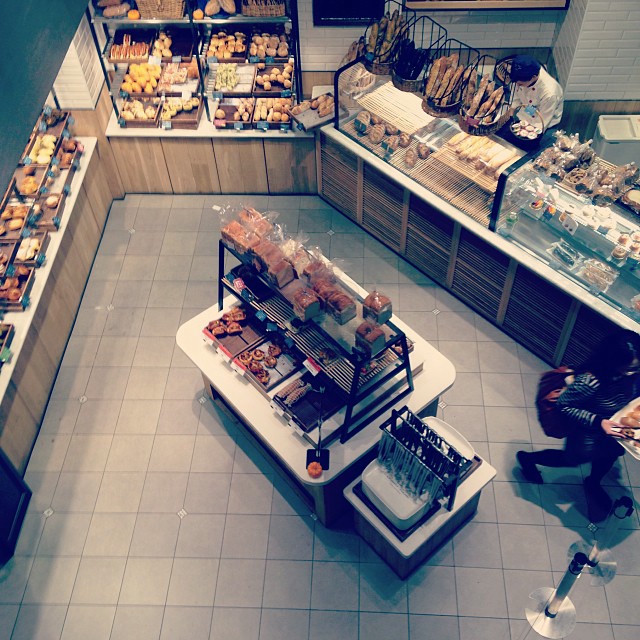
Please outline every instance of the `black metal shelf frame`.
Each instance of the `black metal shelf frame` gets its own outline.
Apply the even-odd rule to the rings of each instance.
[[[400,344],[402,352],[395,364],[399,362],[401,366],[390,366],[390,370],[379,377],[360,385],[363,367],[370,359],[366,355],[358,353],[347,353],[331,335],[316,325],[319,331],[325,334],[328,344],[335,345],[344,353],[343,358],[351,363],[355,370],[350,385],[344,421],[341,427],[328,436],[323,438],[323,442],[326,447],[339,437],[341,443],[345,443],[381,415],[396,405],[403,398],[413,391],[414,386],[406,334],[390,321],[386,325],[394,332],[394,336],[386,343],[383,352]],[[244,296],[226,279],[225,268],[225,257],[226,251],[242,263],[246,263],[242,256],[228,246],[220,238],[218,260],[218,310],[223,310],[224,292],[228,291],[243,303],[251,305],[254,310],[260,310],[289,337],[297,344],[296,333],[280,318],[276,318],[249,296]],[[398,384],[394,385],[380,396],[355,411],[356,407],[375,391],[400,374],[404,374],[407,382],[399,381],[403,388],[397,389]],[[290,303],[256,271],[256,275],[262,283],[269,287],[272,294],[279,297],[290,309]],[[327,377],[335,381],[331,371],[318,363]],[[315,444],[305,433],[304,436],[311,444]]]

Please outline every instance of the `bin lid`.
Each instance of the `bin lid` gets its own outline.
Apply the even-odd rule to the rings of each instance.
[[[598,126],[602,138],[608,141],[631,141],[640,140],[640,113],[633,115],[602,115],[599,117]]]

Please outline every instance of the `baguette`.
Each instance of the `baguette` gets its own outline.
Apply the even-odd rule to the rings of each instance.
[[[478,138],[470,135],[468,137],[458,144],[455,149],[456,154],[460,154],[476,142]]]
[[[443,79],[448,69],[449,63],[449,58],[445,56],[441,65],[438,71],[438,75],[436,78],[434,86],[430,95],[430,97],[435,98],[439,89]]]
[[[470,74],[464,97],[464,108],[468,109],[470,106],[476,91],[477,87],[477,74],[474,70],[474,72]]]
[[[435,96],[436,99],[439,99],[443,97],[448,86],[455,72],[455,68],[453,66],[449,66],[442,79],[439,86]]]
[[[465,139],[470,136],[467,133],[463,132],[459,132],[459,133],[455,135],[451,138],[449,142],[449,146],[454,147]]]
[[[496,154],[487,164],[487,169],[494,171],[500,167],[506,162],[515,156],[515,153],[509,149],[504,149]]]
[[[434,89],[436,78],[438,77],[440,68],[444,62],[444,58],[438,58],[433,64],[430,71],[426,88],[425,93],[427,97],[431,96]]]
[[[477,141],[462,152],[461,151],[460,157],[463,161],[471,158],[475,154],[479,152],[489,141],[486,137],[479,137]]]
[[[495,144],[488,138],[486,138],[485,143],[481,145],[477,145],[468,155],[468,162],[474,162],[479,159],[482,153],[488,149],[489,149]]]
[[[502,145],[497,143],[493,142],[487,147],[485,147],[479,155],[479,159],[485,162],[488,162],[503,149]]]
[[[514,163],[517,158],[518,157],[514,154],[511,158],[501,165],[496,169],[494,174],[496,178],[500,178],[499,177],[503,172],[504,170]]]
[[[501,99],[504,92],[504,90],[501,86],[500,88],[494,90],[484,102],[478,110],[477,115],[478,118],[481,118],[490,113],[491,113],[495,106]],[[488,94],[488,88],[487,91]]]
[[[489,83],[489,75],[484,75],[480,83],[478,90],[475,95],[471,103],[468,114],[471,118],[475,115],[479,108],[487,87]]]
[[[457,90],[457,86],[462,76],[464,69],[464,65],[459,65],[453,74],[451,79],[446,88],[443,94],[444,99],[443,104],[453,104],[456,102],[455,98],[455,94]]]

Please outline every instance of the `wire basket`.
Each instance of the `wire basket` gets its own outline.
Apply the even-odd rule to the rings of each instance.
[[[433,54],[426,75],[422,107],[425,112],[435,117],[451,117],[458,113],[467,84],[468,80],[480,57],[479,51],[467,45],[456,39],[447,39]]]
[[[495,132],[501,128],[508,122],[512,115],[510,108],[513,93],[511,84],[504,84],[496,72],[497,68],[496,60],[491,56],[485,55],[478,59],[472,70],[467,82],[458,116],[458,123],[461,129],[471,135],[485,136]]]
[[[384,7],[385,12],[381,20],[371,20],[365,32],[365,58],[363,62],[368,71],[377,75],[391,75],[397,46],[402,39],[409,23],[415,20],[415,12],[404,10],[403,3],[392,0],[386,0]]]
[[[402,38],[397,46],[392,72],[392,81],[395,87],[403,91],[415,93],[424,93],[425,71],[435,52],[447,39],[447,30],[427,16],[422,16],[407,25]]]
[[[356,64],[339,75],[338,84],[339,100],[341,104],[350,109],[359,107],[356,98],[371,88],[375,82],[375,75],[370,72],[361,64]]]
[[[286,5],[285,0],[243,0],[242,5],[242,15],[253,17],[278,17],[286,15]]]
[[[175,19],[184,17],[184,10],[185,0],[137,0],[137,4],[140,14],[143,19]]]
[[[533,143],[539,141],[546,131],[546,127],[542,115],[539,110],[531,105],[525,106],[524,105],[517,108],[513,114],[513,122],[510,127],[512,134],[517,138],[529,143]],[[518,122],[525,122],[535,128],[534,129],[535,136],[530,135],[524,136],[519,132],[523,129],[517,126]]]

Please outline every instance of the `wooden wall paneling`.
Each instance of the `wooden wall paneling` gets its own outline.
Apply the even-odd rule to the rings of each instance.
[[[161,139],[157,138],[110,138],[111,147],[113,151],[124,189],[125,193],[172,193],[172,187],[164,156]]]
[[[322,166],[321,137],[316,131],[315,140],[316,169],[317,194],[321,195],[323,190],[322,187]]]
[[[297,193],[304,194],[317,194],[315,143],[313,138],[302,138],[295,140],[284,140],[264,139],[264,152],[267,174],[269,194],[277,194]]]
[[[113,199],[109,185],[104,172],[105,167],[104,163],[96,153],[92,158],[83,182],[81,188],[84,192],[91,206],[96,222],[101,231],[103,229]]]
[[[23,475],[29,455],[24,452],[30,452],[38,432],[40,421],[32,413],[29,407],[18,393],[15,383],[10,382],[0,407],[0,447],[9,458],[16,469]],[[11,428],[12,425],[19,425],[19,428]]]
[[[214,139],[213,147],[220,185],[221,193],[268,193],[268,184],[263,142],[259,139],[246,140],[224,139]]]
[[[618,329],[617,325],[598,313],[584,305],[580,305],[575,320],[573,328],[565,349],[559,359],[563,363],[573,366],[581,364],[587,357],[592,349],[603,339]]]
[[[356,220],[358,224],[362,225],[363,213],[364,189],[364,162],[362,158],[358,157],[357,160],[357,177],[356,200]],[[348,189],[348,183],[346,186]]]
[[[104,176],[111,192],[112,199],[123,197],[125,192],[114,154],[109,141],[105,134],[106,129],[113,110],[112,103],[105,83],[95,110],[79,110],[71,111],[76,123],[72,127],[72,132],[78,136],[89,136],[98,138],[97,152],[102,162]]]
[[[81,264],[76,267],[81,268],[86,277],[92,265],[100,238],[102,230],[98,225],[90,202],[85,192],[79,191],[72,216],[69,221],[65,236],[69,236],[69,244],[78,255]],[[68,252],[64,261],[70,259]]]
[[[574,299],[570,308],[559,340],[556,346],[556,350],[554,354],[553,362],[554,366],[558,366],[562,363],[562,359],[565,353],[569,341],[573,332],[580,308],[582,305],[579,301]]]
[[[303,91],[303,98],[311,98],[313,87],[316,86],[333,85],[334,81],[334,71],[302,71]],[[345,45],[345,54],[348,47]]]
[[[400,251],[401,224],[404,193],[404,189],[381,172],[365,163],[364,172],[362,226],[380,240],[396,251]]]
[[[408,225],[409,210],[411,197],[411,193],[408,189],[404,189],[403,200],[401,224],[400,237],[399,252],[403,255],[405,252],[406,248]]]
[[[177,138],[161,139],[166,165],[168,170],[173,192],[177,194],[194,193],[220,193],[220,186],[215,158],[211,139]]]
[[[593,138],[596,131],[599,116],[607,114],[635,114],[640,113],[640,100],[604,100],[600,101],[565,101],[562,118],[559,127],[572,133],[577,131],[582,139],[587,140]]]
[[[503,322],[512,289],[518,264],[515,260],[511,259],[508,268],[500,302],[496,319],[496,323],[500,326]]]
[[[461,231],[461,225],[456,222],[453,225],[453,231],[451,239],[451,247],[446,278],[446,287],[451,288],[453,282],[459,246]]]

